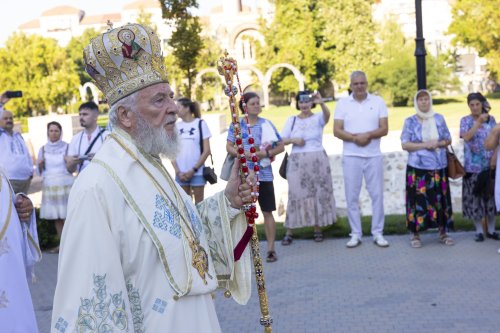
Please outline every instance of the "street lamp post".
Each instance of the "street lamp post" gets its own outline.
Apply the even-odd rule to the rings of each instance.
[[[422,9],[421,4],[422,0],[415,0],[416,26],[416,46],[414,54],[416,58],[417,81],[418,89],[426,89],[426,63],[425,59],[426,55],[425,44],[425,39],[423,38],[422,15]]]

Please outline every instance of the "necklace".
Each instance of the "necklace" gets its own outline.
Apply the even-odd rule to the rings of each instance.
[[[110,136],[140,165],[155,187],[162,196],[170,201],[176,212],[182,222],[180,226],[183,234],[187,238],[189,246],[192,252],[192,256],[191,265],[195,268],[202,279],[205,285],[207,285],[206,276],[212,279],[212,276],[208,273],[209,267],[208,255],[205,249],[201,245],[199,239],[189,226],[188,222],[177,206],[175,203],[179,205],[182,204],[185,215],[189,215],[185,204],[180,194],[168,173],[164,169],[163,165],[157,161],[153,160],[171,187],[175,197],[175,202],[161,186],[151,173],[133,152],[119,139],[114,132]],[[184,230],[187,229],[188,233]],[[184,229],[182,226],[183,223]]]

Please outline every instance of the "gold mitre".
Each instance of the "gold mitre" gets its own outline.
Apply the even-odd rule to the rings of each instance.
[[[108,104],[112,105],[121,99],[137,91],[154,84],[168,81],[166,70],[164,64],[159,37],[151,28],[138,24],[129,24],[112,29],[92,39],[90,43],[84,50],[84,59],[87,73],[95,80],[96,84],[104,94]]]

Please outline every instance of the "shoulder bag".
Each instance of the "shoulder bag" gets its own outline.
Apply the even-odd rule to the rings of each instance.
[[[286,152],[282,162],[279,169],[279,173],[282,178],[287,179],[286,172],[287,172],[288,154],[287,152]],[[294,126],[296,118],[295,116],[292,123],[291,133],[292,133]]]
[[[202,172],[203,176],[210,184],[214,184],[217,183],[217,175],[216,175],[213,167],[203,166],[203,168]],[[202,119],[200,119],[199,123],[199,127],[200,147],[200,153],[203,154],[203,145],[202,124]],[[213,166],[213,163],[212,154],[210,154],[211,162],[212,166]]]
[[[450,144],[451,152],[448,148],[446,151],[447,158],[448,164],[447,170],[448,172],[448,177],[452,179],[457,179],[462,177],[465,175],[465,171],[462,165],[455,154],[453,147]]]

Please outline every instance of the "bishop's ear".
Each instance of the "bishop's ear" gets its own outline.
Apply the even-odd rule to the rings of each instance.
[[[135,120],[133,112],[123,106],[119,106],[116,112],[117,112],[117,116],[118,122],[121,126],[123,129],[127,130],[132,129],[133,125],[135,124]]]

